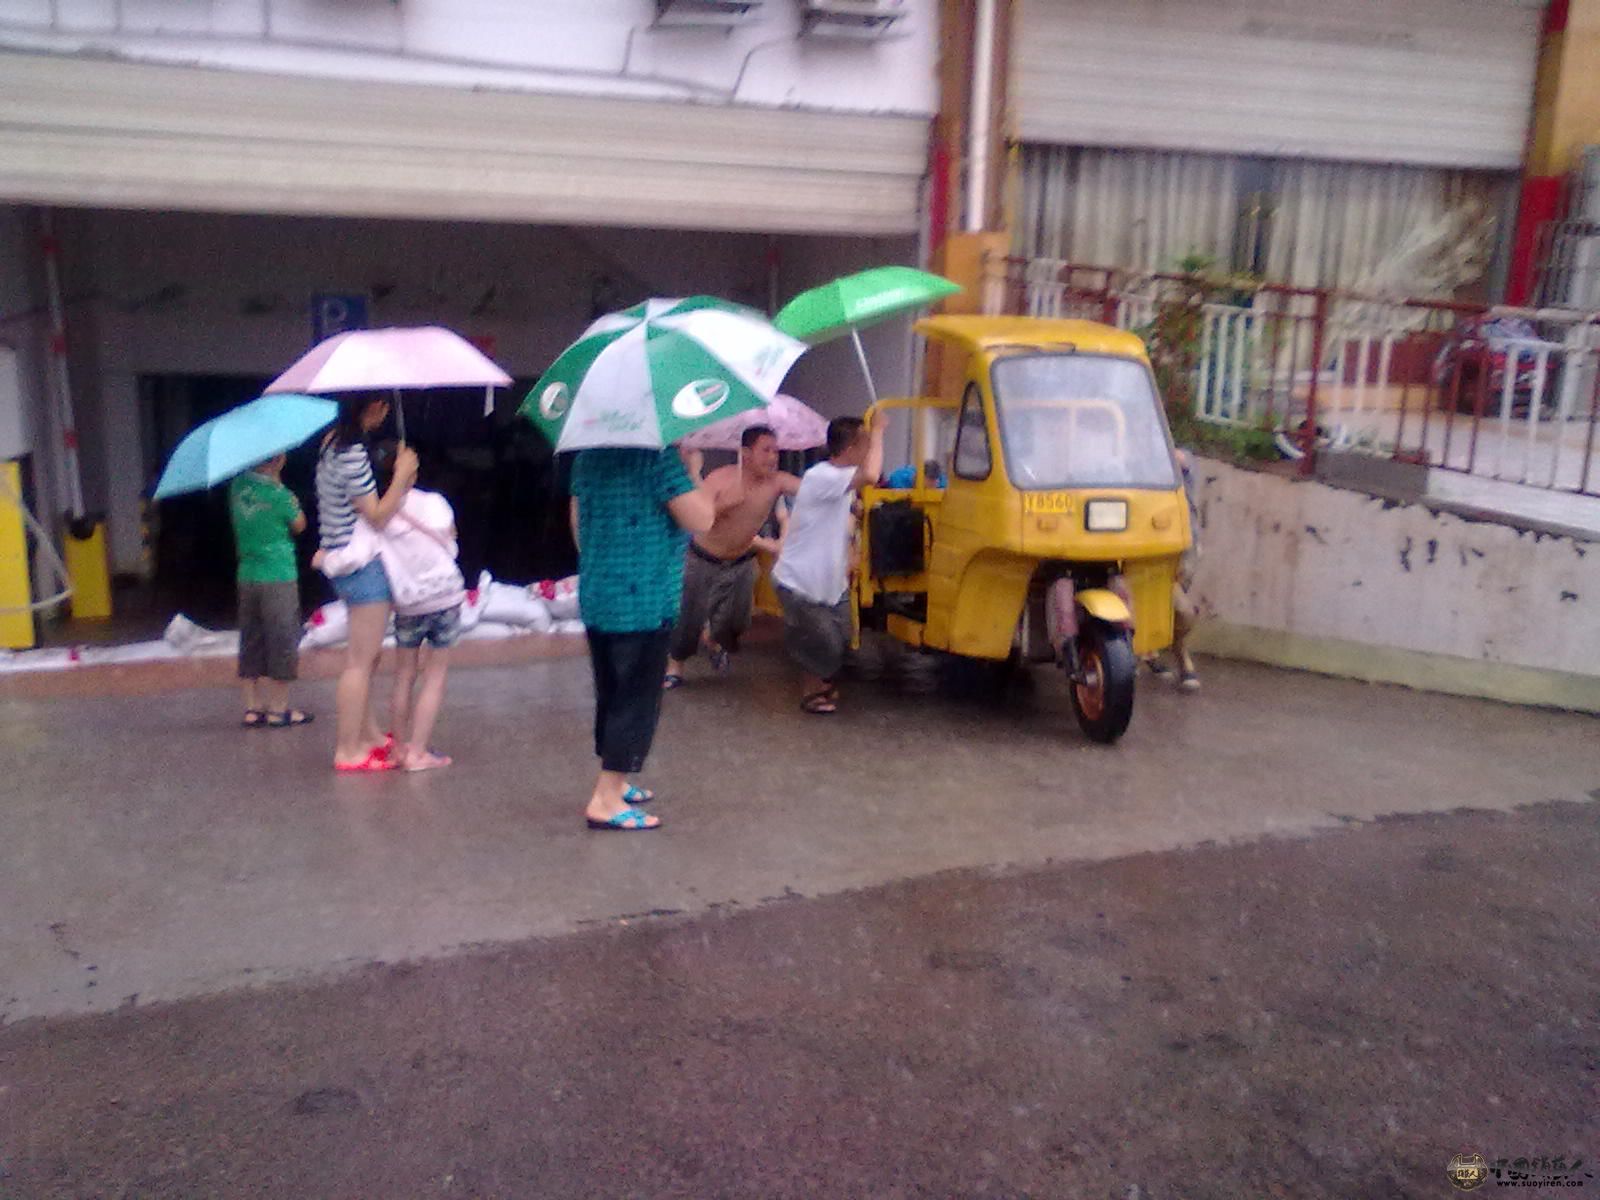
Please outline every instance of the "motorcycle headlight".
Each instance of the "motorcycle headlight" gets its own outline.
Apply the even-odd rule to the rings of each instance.
[[[1091,532],[1117,532],[1126,531],[1128,524],[1128,504],[1126,500],[1096,499],[1087,502],[1085,506],[1085,529]]]

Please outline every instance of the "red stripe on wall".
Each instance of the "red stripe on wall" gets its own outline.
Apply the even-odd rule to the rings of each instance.
[[[1507,283],[1507,302],[1514,305],[1526,304],[1533,293],[1537,268],[1538,234],[1543,225],[1558,219],[1563,179],[1559,176],[1529,176],[1524,179],[1518,210],[1518,216]]]

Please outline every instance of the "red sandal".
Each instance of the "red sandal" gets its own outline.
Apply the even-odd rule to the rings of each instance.
[[[352,762],[334,762],[335,772],[346,773],[360,773],[379,772],[395,770],[398,764],[390,761],[380,746],[370,750],[363,759]]]

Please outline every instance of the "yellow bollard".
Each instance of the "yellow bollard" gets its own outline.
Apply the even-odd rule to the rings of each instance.
[[[71,606],[73,619],[94,620],[110,619],[112,612],[109,567],[106,549],[104,523],[96,523],[88,528],[87,536],[79,537],[76,529],[69,530],[64,540],[64,558],[72,590]]]
[[[9,498],[21,496],[21,479],[19,465],[13,461],[0,462],[0,647],[19,650],[32,648],[36,643],[34,618],[31,608],[32,588],[24,521],[21,507]]]

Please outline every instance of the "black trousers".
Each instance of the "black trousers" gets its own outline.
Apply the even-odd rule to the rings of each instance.
[[[651,747],[661,711],[663,685],[672,627],[668,624],[654,631],[606,633],[590,629],[587,634],[596,695],[595,750],[604,770],[632,774],[641,771]]]

